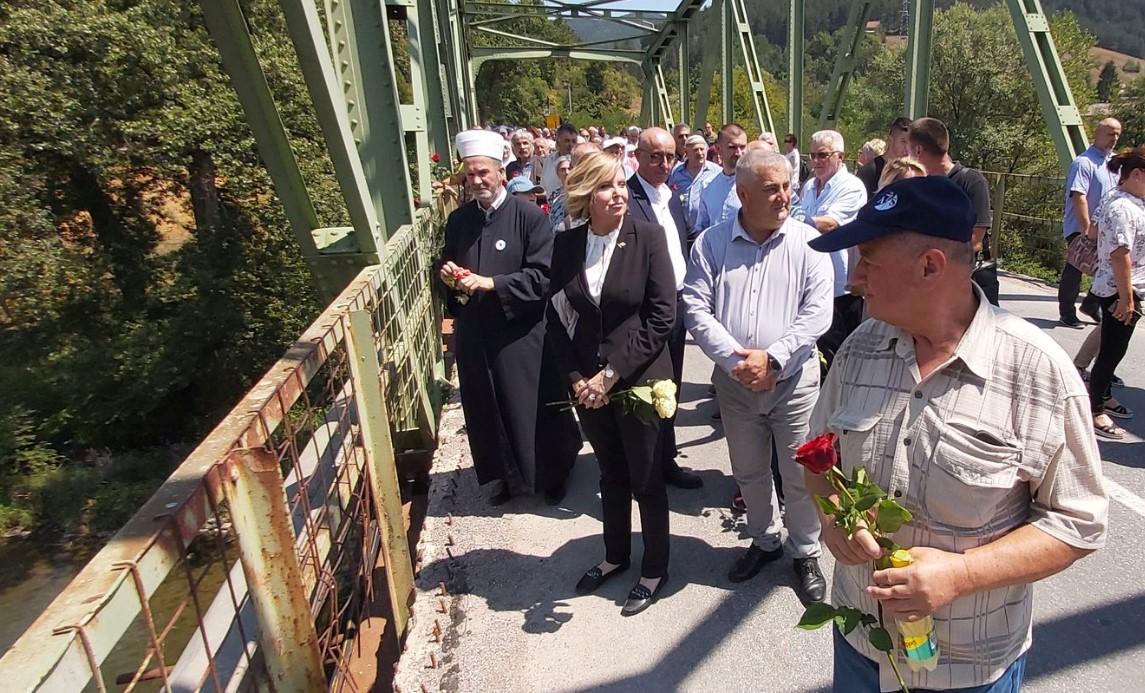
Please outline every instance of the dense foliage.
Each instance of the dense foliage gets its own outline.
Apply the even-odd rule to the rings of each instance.
[[[168,0],[10,0],[0,12],[0,309],[0,526],[48,520],[69,528],[102,519],[99,485],[116,477],[162,477],[170,468],[171,457],[161,447],[200,436],[242,393],[316,313],[316,297],[236,99],[194,4]],[[246,2],[262,61],[323,217],[339,223],[342,213],[292,51],[273,1]],[[123,455],[92,454],[91,450],[146,450],[124,472]]]

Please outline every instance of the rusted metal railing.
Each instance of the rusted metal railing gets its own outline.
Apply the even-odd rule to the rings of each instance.
[[[384,595],[398,637],[407,624],[413,577],[395,465],[394,432],[431,442],[435,434],[437,387],[441,358],[438,308],[433,300],[431,265],[440,229],[424,209],[416,224],[403,228],[389,240],[383,264],[363,270],[328,308],[21,637],[0,662],[4,691],[255,690],[300,691],[357,689],[360,685],[347,671],[358,629],[377,595]]]

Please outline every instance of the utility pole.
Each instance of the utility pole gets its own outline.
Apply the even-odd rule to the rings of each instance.
[[[900,35],[904,36],[904,37],[908,35],[908,29],[910,22],[910,0],[902,0],[900,15]]]

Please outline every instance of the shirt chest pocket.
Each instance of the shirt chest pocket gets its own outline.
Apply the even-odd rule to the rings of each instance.
[[[857,466],[863,466],[874,476],[876,464],[875,456],[878,425],[882,420],[882,415],[858,409],[843,409],[835,414],[829,422],[829,427],[838,437],[841,461],[845,469],[851,469]]]
[[[1018,478],[1021,450],[994,433],[964,423],[935,421],[933,430],[937,436],[925,474],[919,476],[925,481],[921,494],[927,513],[933,522],[953,528],[967,529],[990,528],[995,531],[1020,524],[1028,510],[1028,499],[1022,498]]]

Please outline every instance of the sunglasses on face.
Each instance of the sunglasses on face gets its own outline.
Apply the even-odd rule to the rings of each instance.
[[[838,152],[813,152],[808,155],[812,159],[828,159]]]

